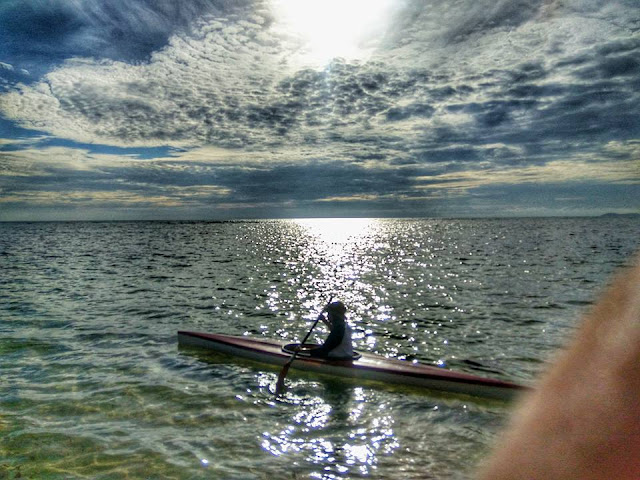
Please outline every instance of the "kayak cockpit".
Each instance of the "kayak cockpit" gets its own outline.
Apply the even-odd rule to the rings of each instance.
[[[314,348],[319,346],[318,344],[306,343],[302,345],[299,343],[291,343],[283,346],[282,351],[289,354],[293,354],[297,352],[297,356],[301,358],[311,358],[310,350]],[[326,360],[347,361],[352,361],[360,359],[363,356],[357,352],[353,352],[352,357],[337,357],[335,358],[331,357],[325,358]]]

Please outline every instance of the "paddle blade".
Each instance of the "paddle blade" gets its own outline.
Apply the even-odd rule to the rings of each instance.
[[[276,383],[275,392],[276,395],[279,395],[284,391],[285,387],[285,378],[292,362],[288,361],[283,367],[279,375]]]

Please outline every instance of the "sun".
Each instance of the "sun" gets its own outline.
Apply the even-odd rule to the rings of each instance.
[[[297,61],[315,66],[322,66],[339,57],[349,60],[360,60],[368,58],[377,46],[388,25],[393,5],[398,3],[398,0],[272,0],[273,11],[279,28],[298,39],[302,44]]]

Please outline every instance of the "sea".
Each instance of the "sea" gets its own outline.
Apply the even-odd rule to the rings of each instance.
[[[283,396],[273,395],[279,369],[177,345],[178,329],[300,341],[329,299],[344,301],[357,350],[530,385],[553,363],[554,356],[567,344],[580,321],[616,271],[629,264],[640,245],[640,221],[636,218],[600,217],[590,218],[430,219],[309,219],[206,222],[70,222],[0,223],[0,479],[471,479],[509,420],[515,404],[408,388],[289,372]],[[328,332],[319,327],[310,338],[321,342]]]

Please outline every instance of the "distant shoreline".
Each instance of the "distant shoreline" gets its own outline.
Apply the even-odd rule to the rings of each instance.
[[[534,220],[553,219],[604,219],[609,218],[632,219],[640,219],[640,213],[608,213],[599,215],[587,215],[577,216],[573,215],[563,216],[528,216],[516,217],[518,216],[472,217],[455,216],[447,217],[329,217],[292,217],[256,218],[216,219],[164,219],[160,218],[156,219],[62,219],[58,220],[44,219],[40,220],[34,219],[26,220],[0,220],[0,224],[5,223],[137,223],[135,222],[146,223],[156,222],[163,223],[232,223],[255,222],[281,220],[329,220],[333,218],[340,219],[344,219],[351,218],[355,219],[359,218],[409,220],[515,220],[530,219]]]
[[[615,217],[634,218],[640,218],[640,213],[628,213],[624,214],[612,213],[609,213],[605,214],[599,216],[601,217]]]

